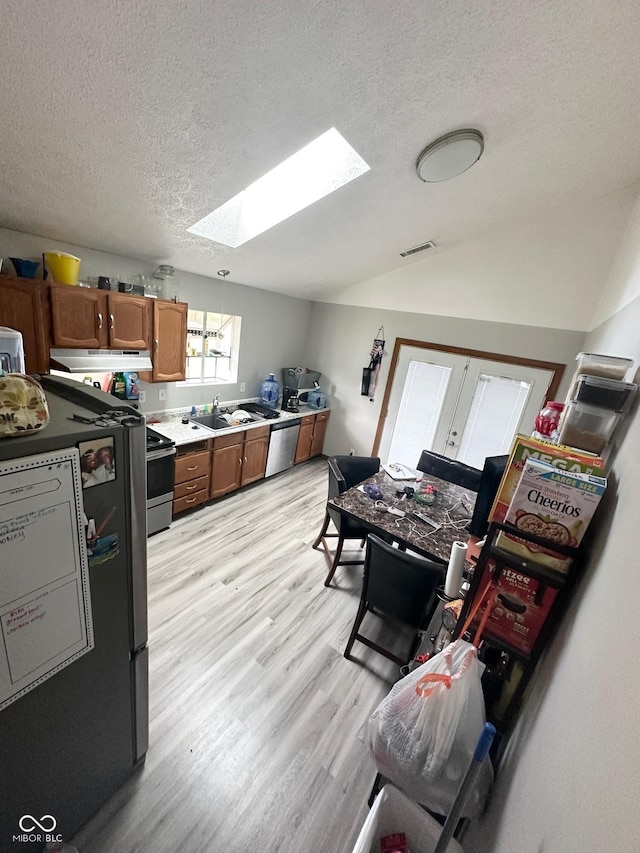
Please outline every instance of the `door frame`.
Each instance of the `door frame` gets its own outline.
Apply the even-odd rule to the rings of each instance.
[[[390,367],[377,425],[372,451],[372,456],[377,456],[386,420],[388,413],[388,406],[399,357],[401,346],[408,346],[420,349],[438,351],[468,357],[501,362],[505,364],[531,367],[551,371],[552,376],[547,393],[547,400],[554,400],[561,382],[566,366],[565,364],[472,349],[403,338],[396,338]]]

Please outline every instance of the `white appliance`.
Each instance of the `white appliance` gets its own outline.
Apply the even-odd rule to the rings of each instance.
[[[25,363],[23,341],[22,335],[19,331],[6,327],[0,326],[0,369],[7,373],[25,373]]]

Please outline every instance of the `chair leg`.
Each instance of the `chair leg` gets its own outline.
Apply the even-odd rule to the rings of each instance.
[[[365,615],[367,611],[367,605],[365,601],[361,600],[358,609],[350,636],[344,651],[344,657],[348,659],[350,656],[352,648]]]
[[[329,587],[332,579],[338,566],[344,543],[344,536],[339,536],[337,545],[333,561],[330,569],[325,579],[324,584],[327,587]]]
[[[325,516],[322,528],[317,538],[313,543],[312,548],[317,550],[325,535],[328,529],[331,520],[328,512],[325,512]]]

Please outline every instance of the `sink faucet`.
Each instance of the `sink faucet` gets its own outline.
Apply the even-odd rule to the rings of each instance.
[[[219,399],[220,395],[219,394],[214,397],[214,398],[212,406],[212,411],[214,415],[218,415],[219,405]]]

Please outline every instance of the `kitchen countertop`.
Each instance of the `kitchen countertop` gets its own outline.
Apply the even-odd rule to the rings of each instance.
[[[267,425],[289,421],[301,420],[304,416],[330,410],[328,406],[320,409],[310,408],[302,405],[298,413],[281,411],[279,419],[263,419],[249,423],[216,430],[197,424],[190,423],[182,424],[182,418],[190,416],[189,411],[153,413],[147,414],[147,423],[150,428],[174,441],[177,446],[184,445],[219,436],[242,432]],[[234,408],[242,408],[242,403],[238,403]],[[159,423],[154,423],[155,418],[161,419]],[[229,408],[228,404],[224,403],[223,408]]]

